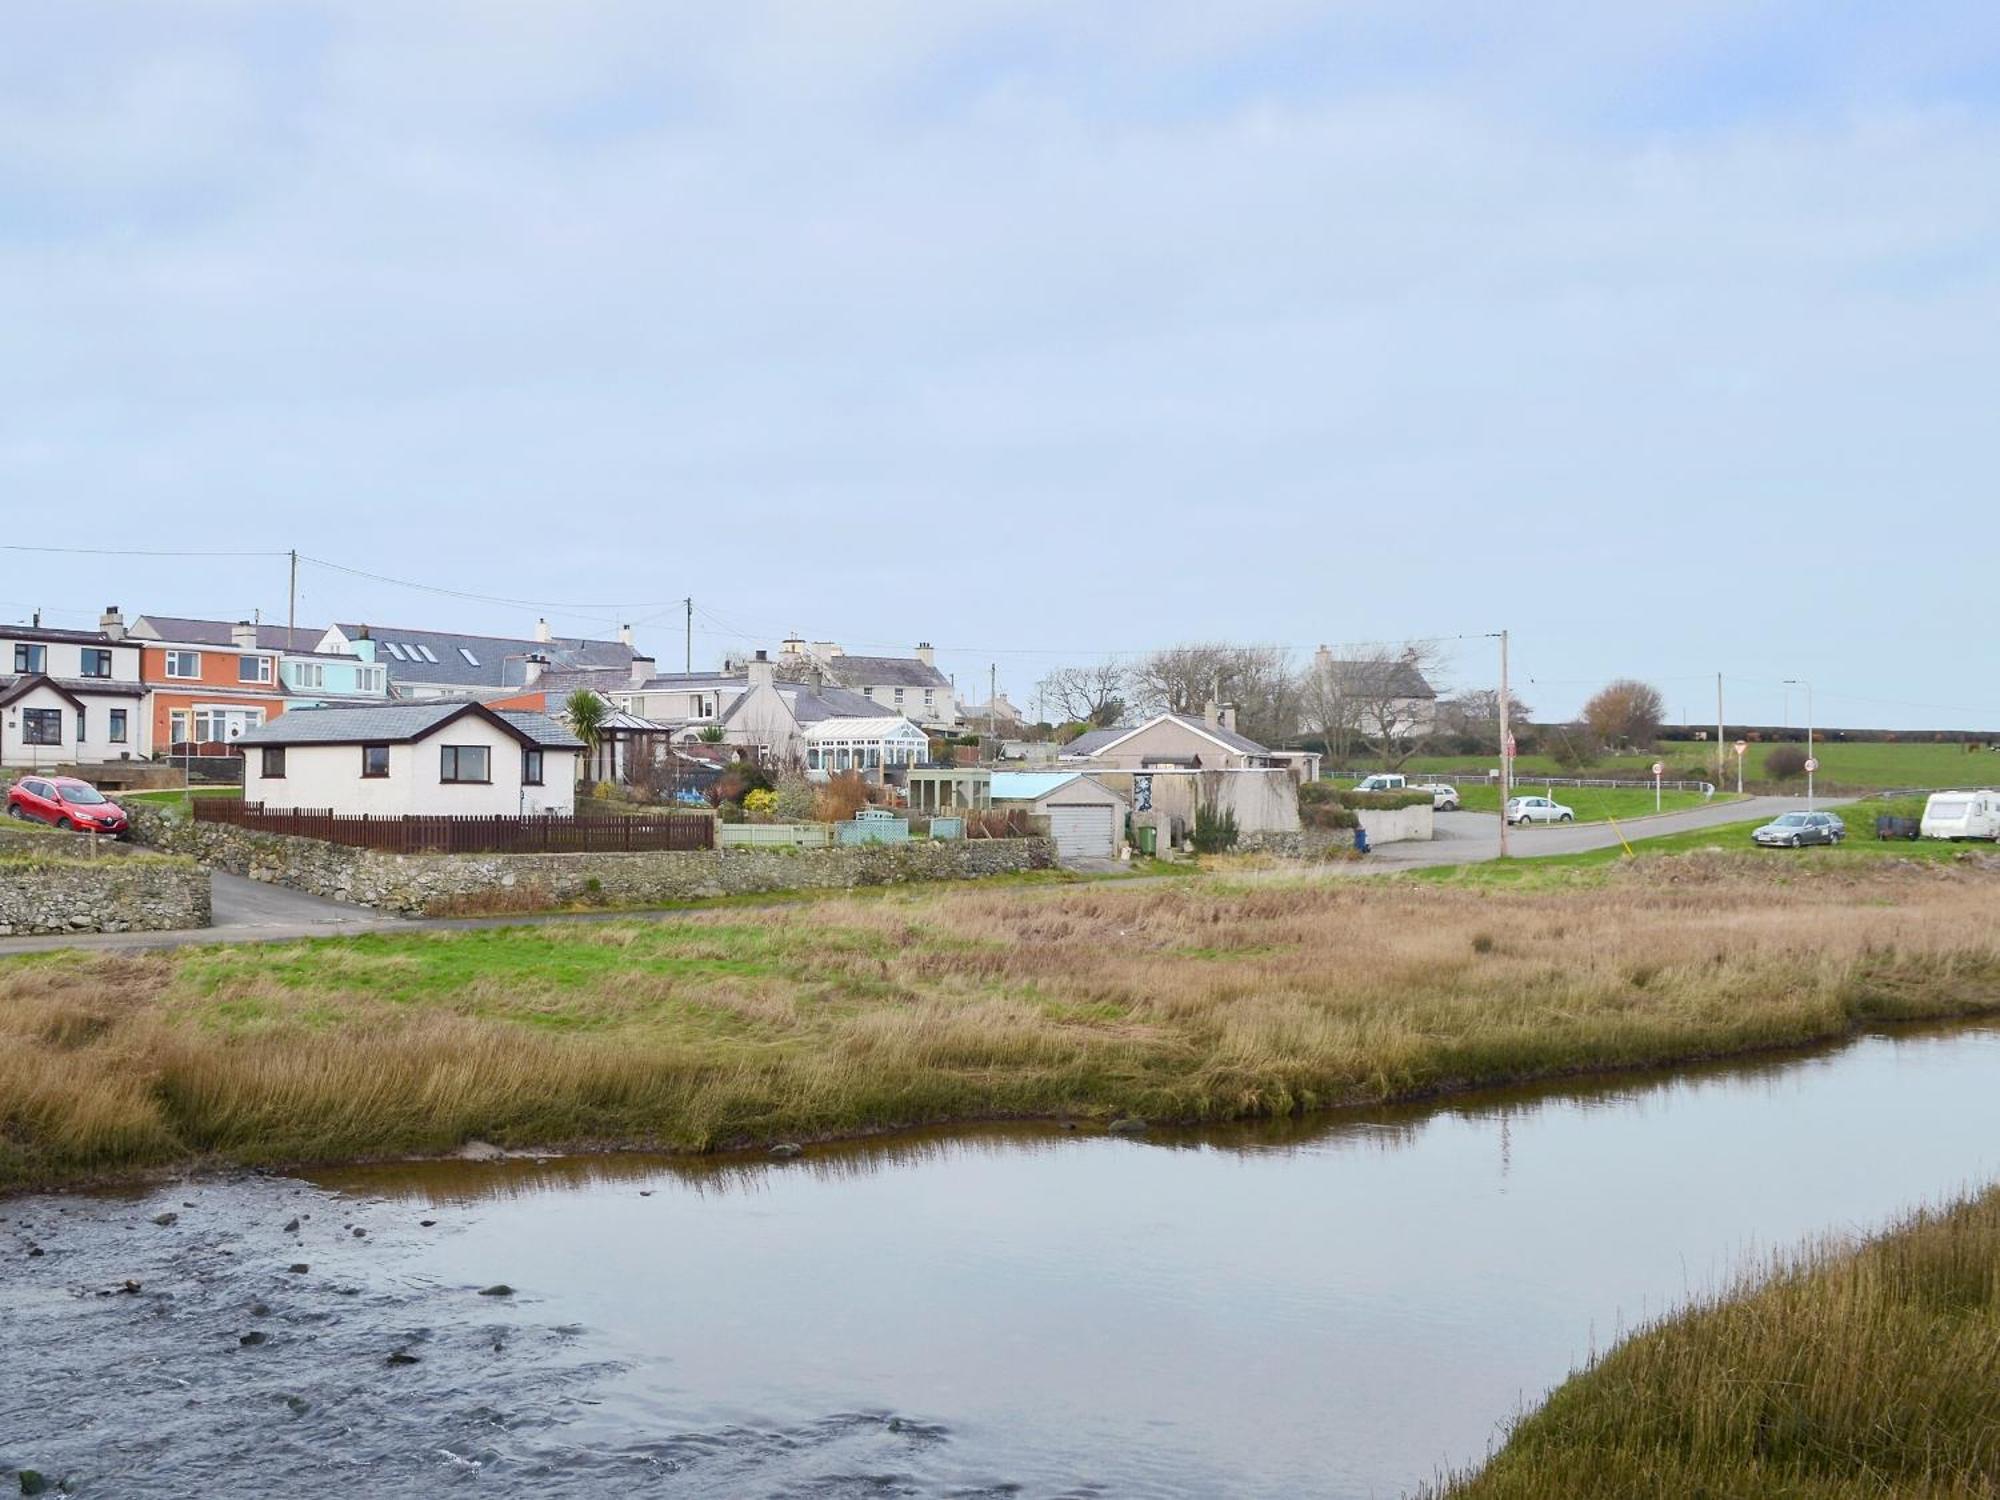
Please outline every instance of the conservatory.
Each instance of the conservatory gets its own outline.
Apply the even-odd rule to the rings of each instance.
[[[906,717],[896,716],[871,718],[833,718],[814,723],[804,731],[807,772],[829,775],[847,771],[870,771],[911,766],[927,758],[929,745],[928,736]]]

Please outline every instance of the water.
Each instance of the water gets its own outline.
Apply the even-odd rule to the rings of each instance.
[[[2000,1132],[2000,1031],[1973,1029],[1866,1039],[1832,1053],[1605,1088],[1521,1092],[1465,1106],[1130,1140],[1040,1127],[905,1138],[782,1161],[674,1163],[631,1158],[437,1165],[184,1184],[136,1195],[0,1201],[0,1465],[30,1465],[99,1495],[428,1496],[449,1491],[536,1496],[1389,1496],[1484,1453],[1506,1421],[1622,1329],[1679,1304],[1754,1256],[1825,1232],[1862,1230],[1993,1177]]]

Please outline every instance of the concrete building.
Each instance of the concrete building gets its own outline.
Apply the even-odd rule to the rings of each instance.
[[[384,816],[443,815],[514,816],[573,812],[581,741],[544,714],[493,710],[472,701],[431,700],[360,706],[299,708],[237,739],[245,758],[245,801],[276,809],[299,808]]]
[[[1032,772],[995,771],[990,779],[992,804],[997,810],[1018,807],[1047,820],[1061,859],[1114,858],[1124,842],[1125,819],[1130,807],[1130,799],[1098,779],[1076,771]]]

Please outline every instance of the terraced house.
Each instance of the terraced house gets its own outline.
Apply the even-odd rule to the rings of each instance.
[[[955,730],[962,724],[953,682],[935,666],[935,649],[927,642],[919,642],[912,657],[854,655],[833,641],[808,642],[796,636],[782,641],[776,670],[781,678],[794,682],[825,683],[859,695],[873,705],[876,712],[905,717],[929,730]]]
[[[653,673],[652,661],[634,648],[630,627],[622,629],[618,640],[555,636],[544,618],[532,637],[510,638],[345,621],[328,627],[314,647],[320,655],[363,657],[384,668],[392,696],[400,699],[490,697],[532,689],[538,678],[548,672],[602,672],[606,683],[624,687]]]
[[[150,754],[153,742],[145,709],[146,688],[141,680],[141,649],[127,639],[123,618],[115,606],[105,611],[97,632],[45,628],[40,625],[0,625],[0,765],[41,769],[143,758]]]
[[[285,693],[278,669],[283,646],[263,643],[263,628],[250,621],[229,622],[143,614],[133,620],[129,634],[141,647],[141,679],[150,691],[150,730],[153,744],[170,753],[215,752],[285,711]]]

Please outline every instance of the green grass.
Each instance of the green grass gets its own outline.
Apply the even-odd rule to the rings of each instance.
[[[1813,749],[1822,766],[1814,783],[1829,794],[1912,787],[1953,786],[1992,786],[2000,783],[2000,756],[1989,752],[1968,753],[1962,745],[1907,741],[1852,743],[1819,741]],[[1665,761],[1667,779],[1714,779],[1714,746],[1701,742],[1671,742],[1649,751],[1607,756],[1580,771],[1561,767],[1548,755],[1523,755],[1515,761],[1517,774],[1648,780],[1654,760]],[[1427,779],[1434,770],[1450,778],[1483,774],[1498,765],[1493,755],[1457,756],[1418,755],[1403,770],[1413,781]],[[1746,782],[1763,782],[1765,760],[1777,744],[1771,742],[1752,743],[1744,756]],[[1735,789],[1735,756],[1730,754],[1719,789]],[[1804,791],[1804,777],[1784,785]]]
[[[998,1117],[1065,1116],[1211,1120],[1379,1102],[1586,1070],[1637,1067],[1836,1037],[1865,1022],[2000,1010],[2000,949],[1987,919],[1999,881],[1976,870],[1943,882],[1879,860],[1855,866],[1876,876],[1815,881],[1810,850],[1791,881],[1728,865],[1684,883],[1614,869],[1573,888],[1467,889],[1272,877],[888,891],[759,913],[728,909],[671,919],[379,934],[296,943],[0,961],[0,1189],[200,1162],[334,1161],[447,1150],[474,1136],[518,1146],[614,1144],[686,1149]]]
[[[1968,1500],[2000,1494],[2000,1188],[1946,1211],[1925,1213],[1858,1247],[1815,1246],[1719,1298],[1635,1333],[1556,1390],[1541,1409],[1523,1419],[1484,1470],[1432,1492],[1435,1500],[1573,1500],[1577,1497],[1788,1497],[1792,1500]]]
[[[1517,786],[1516,795],[1545,795],[1575,811],[1576,821],[1584,823],[1642,818],[1656,813],[1655,795],[1650,786],[1644,789]],[[1457,784],[1462,809],[1497,814],[1502,806],[1498,787],[1489,784],[1469,783]],[[1718,794],[1717,799],[1706,799],[1698,792],[1661,790],[1658,811],[1673,812],[1704,806],[1715,800],[1733,800],[1734,794]]]
[[[198,786],[200,787],[133,791],[114,794],[113,800],[123,803],[141,803],[163,808],[178,816],[187,815],[191,798],[242,798],[242,788],[235,786]]]

